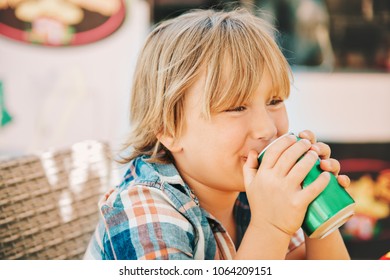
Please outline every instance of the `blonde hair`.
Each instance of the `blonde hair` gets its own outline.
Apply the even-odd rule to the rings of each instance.
[[[233,11],[195,10],[164,22],[155,28],[148,37],[137,63],[132,89],[130,119],[132,130],[129,139],[125,144],[124,149],[131,148],[131,154],[122,161],[127,162],[141,155],[149,155],[152,162],[172,162],[172,157],[169,152],[158,140],[156,135],[160,133],[174,137],[179,137],[183,127],[183,110],[186,91],[199,77],[201,73],[206,73],[205,89],[203,93],[203,114],[207,119],[214,113],[233,106],[242,104],[249,100],[255,90],[259,85],[264,69],[268,70],[272,79],[274,95],[285,98],[289,96],[291,71],[287,62],[273,39],[273,31],[266,22],[243,9],[237,9]],[[230,63],[230,67],[226,67],[226,63]],[[231,69],[227,74],[226,68]]]

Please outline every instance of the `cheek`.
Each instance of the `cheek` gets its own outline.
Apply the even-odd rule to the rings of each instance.
[[[240,133],[230,128],[228,129],[217,129],[211,130],[203,134],[201,141],[202,145],[206,152],[214,155],[218,155],[218,157],[222,158],[235,152],[240,148],[242,144]],[[201,143],[197,143],[198,146]]]
[[[216,149],[221,149],[219,150],[225,149],[226,153],[234,153],[241,149],[245,142],[247,132],[245,127],[245,123],[232,121],[215,129],[211,138],[215,140],[214,144]]]
[[[209,153],[215,153],[217,147],[222,145],[221,143],[223,132],[216,128],[204,123],[200,121],[196,123],[190,123],[187,127],[186,133],[182,138],[182,146],[185,152],[190,152],[199,156]]]
[[[272,116],[273,119],[278,132],[278,134],[279,136],[284,134],[288,132],[289,128],[289,122],[287,112],[285,107],[283,107],[280,111],[273,113]]]
[[[210,122],[208,122],[201,124],[197,127],[198,134],[200,134],[204,141],[217,146],[220,145],[227,145],[236,142],[240,137],[243,133],[243,121],[235,120],[234,119],[230,120],[216,118]]]

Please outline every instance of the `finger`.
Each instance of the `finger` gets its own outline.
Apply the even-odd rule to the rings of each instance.
[[[321,142],[318,142],[313,144],[311,149],[315,151],[322,159],[326,159],[330,157],[331,153],[331,151],[330,146],[326,144]]]
[[[327,172],[322,172],[315,181],[303,189],[302,190],[299,194],[301,199],[305,204],[307,206],[325,189],[328,184],[330,180],[330,174]]]
[[[309,140],[313,144],[317,142],[315,134],[311,131],[309,130],[305,130],[301,132],[297,135],[301,138]]]
[[[316,152],[312,151],[309,150],[296,164],[291,170],[288,175],[289,178],[295,182],[298,182],[297,186],[299,186],[318,160],[318,156]]]
[[[267,146],[266,149],[265,153],[262,159],[260,166],[260,168],[267,169],[273,168],[276,163],[279,159],[282,153],[291,146],[295,143],[297,142],[297,138],[293,135],[284,135],[286,136],[282,136],[270,144],[270,146]]]
[[[335,160],[337,159],[330,158],[329,159],[325,159],[320,161],[320,168],[325,171],[331,172],[332,173],[336,176],[339,174],[341,166],[340,165],[339,161]]]
[[[252,181],[256,175],[258,167],[257,154],[257,152],[253,150],[251,150],[248,154],[247,160],[246,161],[243,167],[243,171],[244,183],[245,187],[249,186],[249,185]]]
[[[284,151],[275,165],[274,168],[278,174],[285,175],[287,175],[290,171],[296,164],[300,157],[304,154],[310,149],[311,145],[311,144],[308,140],[304,139],[302,139],[288,148],[288,149]]]
[[[338,183],[342,186],[342,187],[347,188],[350,186],[350,182],[351,182],[349,177],[346,175],[338,175],[337,178]]]

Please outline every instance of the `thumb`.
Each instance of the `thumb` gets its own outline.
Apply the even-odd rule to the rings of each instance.
[[[243,167],[243,173],[245,188],[250,184],[256,175],[257,171],[259,165],[257,159],[257,152],[253,150],[251,150],[248,154],[247,160],[246,161]]]

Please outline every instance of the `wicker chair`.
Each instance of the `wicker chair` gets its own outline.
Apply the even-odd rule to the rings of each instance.
[[[17,158],[0,161],[0,259],[81,259],[86,249],[89,240],[96,226],[99,215],[97,205],[98,200],[111,184],[112,170],[111,158],[108,145],[95,141],[87,141],[78,143],[67,149],[56,151],[47,151],[37,155],[22,156]]]

